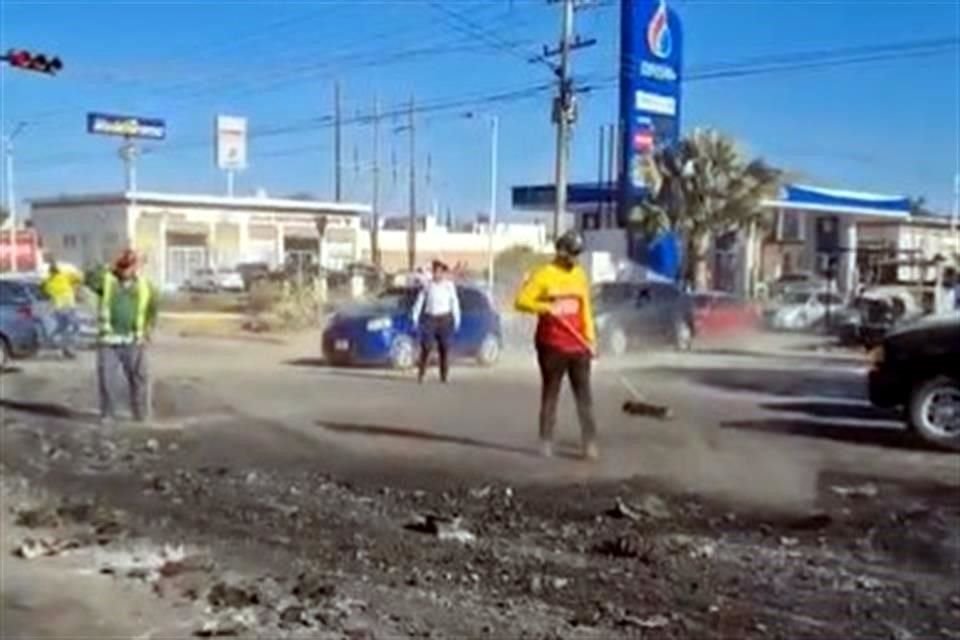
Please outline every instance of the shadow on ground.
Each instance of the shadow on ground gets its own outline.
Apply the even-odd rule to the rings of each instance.
[[[7,409],[31,414],[46,417],[69,419],[89,418],[92,414],[85,412],[75,410],[67,406],[54,403],[44,402],[19,401],[7,399],[0,399],[0,407]]]
[[[862,375],[851,371],[802,368],[779,369],[769,368],[733,368],[654,367],[637,372],[642,375],[650,376],[654,375],[683,379],[696,384],[728,391],[755,393],[786,397],[818,396],[838,399],[861,400],[866,399],[866,381]]]
[[[903,418],[897,410],[883,410],[864,403],[817,401],[787,401],[764,403],[760,405],[763,409],[792,413],[800,413],[817,418],[868,421],[898,421]]]
[[[315,423],[322,428],[336,433],[345,434],[361,435],[371,437],[390,437],[426,441],[444,444],[452,444],[531,456],[538,456],[539,452],[534,449],[514,446],[464,437],[428,431],[393,426],[371,425],[322,421]],[[573,453],[565,450],[557,452],[559,457],[578,457]]]
[[[773,434],[806,437],[861,445],[878,446],[888,448],[933,451],[939,451],[924,444],[905,429],[882,427],[837,425],[800,418],[770,418],[768,419],[724,422],[720,427]]]

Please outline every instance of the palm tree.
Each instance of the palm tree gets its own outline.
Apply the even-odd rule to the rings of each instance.
[[[651,195],[631,212],[631,224],[651,236],[668,230],[677,231],[686,243],[684,276],[699,289],[707,286],[707,260],[712,238],[737,229],[753,229],[764,217],[763,200],[776,196],[784,177],[784,173],[760,159],[747,160],[732,139],[713,130],[698,130],[682,141],[675,150],[667,149],[653,155],[646,168]]]

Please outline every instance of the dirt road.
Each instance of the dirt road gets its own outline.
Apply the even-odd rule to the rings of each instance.
[[[171,429],[104,431],[90,421],[94,404],[91,364],[31,363],[3,378],[5,478],[23,478],[44,497],[13,499],[14,507],[85,499],[121,512],[126,539],[106,545],[192,543],[217,560],[202,589],[166,588],[165,598],[254,613],[246,632],[362,637],[379,636],[610,637],[611,633],[649,637],[960,637],[959,457],[912,448],[892,417],[874,412],[863,401],[862,363],[853,358],[780,349],[776,344],[720,345],[701,353],[648,355],[599,365],[596,400],[603,433],[603,458],[593,466],[575,459],[577,437],[571,407],[565,406],[560,457],[546,461],[535,456],[536,375],[525,356],[492,370],[458,367],[452,385],[418,385],[407,375],[371,370],[330,370],[314,360],[316,335],[285,346],[162,337],[154,349],[157,418]],[[626,395],[615,379],[619,372],[678,415],[670,424],[626,416],[618,410]],[[209,595],[226,568],[242,583],[273,575],[277,593],[259,593],[254,603],[228,607]],[[294,595],[301,573],[327,585],[312,596]]]

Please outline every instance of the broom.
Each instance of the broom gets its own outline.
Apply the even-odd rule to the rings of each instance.
[[[617,379],[621,386],[630,394],[631,398],[625,401],[622,406],[622,411],[630,415],[636,415],[652,417],[664,420],[669,420],[673,418],[673,412],[671,408],[649,402],[641,392],[622,374],[617,373]],[[571,334],[581,345],[587,349],[592,357],[596,358],[597,354],[592,344],[575,328],[563,317],[551,314],[553,318]]]

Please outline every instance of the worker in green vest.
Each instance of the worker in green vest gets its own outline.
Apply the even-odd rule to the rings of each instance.
[[[129,388],[131,412],[134,420],[142,421],[147,417],[148,377],[146,346],[155,323],[157,312],[157,294],[146,278],[138,274],[138,260],[135,252],[126,249],[116,261],[112,270],[104,274],[98,312],[99,336],[97,364],[101,421],[110,422],[115,418],[114,397],[118,370],[123,372]]]

